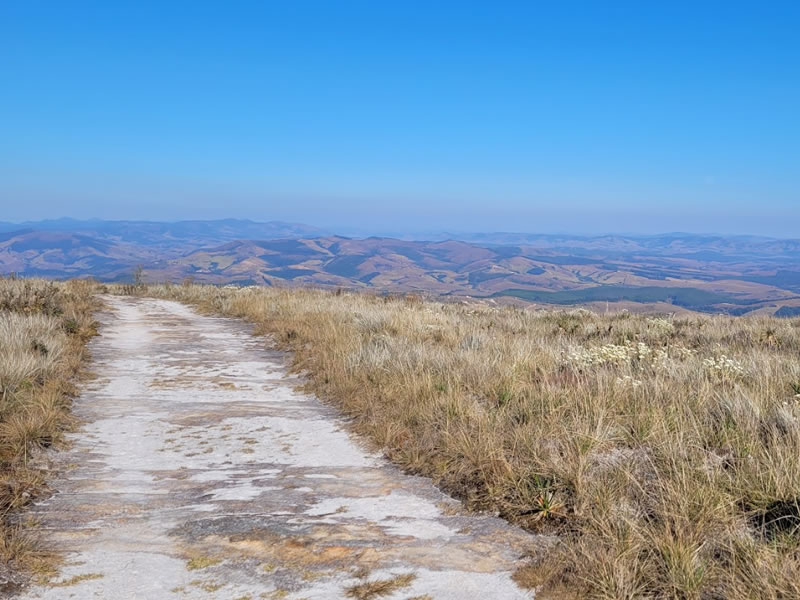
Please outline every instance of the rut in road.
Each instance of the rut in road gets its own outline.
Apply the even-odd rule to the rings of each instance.
[[[372,598],[367,591],[383,589],[383,598],[410,599],[531,598],[533,593],[517,588],[510,576],[524,556],[542,542],[499,519],[462,512],[460,505],[437,490],[429,480],[403,474],[384,459],[365,450],[345,430],[334,409],[295,389],[299,381],[287,374],[284,354],[268,350],[264,339],[251,336],[249,326],[232,319],[203,316],[178,303],[152,299],[108,297],[109,310],[101,316],[101,335],[92,342],[95,378],[75,402],[75,414],[85,422],[62,457],[66,473],[54,483],[55,495],[34,509],[53,545],[65,553],[65,563],[58,580],[28,589],[24,599],[145,599]]]

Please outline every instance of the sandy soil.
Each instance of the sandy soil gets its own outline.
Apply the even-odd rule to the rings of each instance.
[[[30,588],[22,597],[26,599],[294,599],[346,598],[381,581],[390,593],[379,597],[402,599],[520,599],[533,597],[513,583],[510,576],[524,555],[542,542],[494,517],[468,514],[427,480],[403,474],[380,457],[365,450],[346,430],[333,409],[295,389],[299,381],[287,374],[284,355],[267,349],[265,339],[251,336],[247,326],[235,320],[198,315],[183,305],[159,300],[110,297],[110,310],[102,315],[101,335],[93,342],[95,380],[89,383],[75,405],[76,414],[86,422],[63,455],[64,476],[54,484],[56,494],[33,510],[44,531],[67,557],[58,579]]]

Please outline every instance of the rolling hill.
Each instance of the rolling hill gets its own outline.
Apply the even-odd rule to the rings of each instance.
[[[80,221],[58,221],[18,224],[16,229],[0,223],[0,273],[62,278],[91,276],[104,281],[128,281],[136,265],[142,265],[148,280],[180,282],[188,277],[199,282],[245,285],[293,285],[373,289],[390,293],[413,292],[460,298],[472,297],[543,304],[613,306],[635,309],[665,310],[686,309],[739,314],[758,311],[789,315],[800,309],[800,241],[744,236],[700,236],[688,234],[667,234],[659,236],[554,236],[519,234],[474,234],[482,242],[452,239],[423,241],[376,237],[354,239],[328,234],[315,228],[296,224],[241,221],[191,221],[175,223]]]

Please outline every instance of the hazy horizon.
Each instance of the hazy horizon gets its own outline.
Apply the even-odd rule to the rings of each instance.
[[[45,222],[137,222],[173,224],[183,222],[198,222],[237,221],[258,223],[281,222],[296,225],[302,225],[317,229],[327,234],[360,237],[376,236],[385,237],[412,237],[423,240],[425,235],[438,236],[447,234],[460,235],[475,235],[490,234],[562,236],[587,237],[618,236],[641,237],[651,237],[674,235],[718,236],[723,237],[749,236],[782,239],[800,239],[800,235],[788,236],[757,234],[746,232],[730,232],[707,230],[690,231],[680,230],[656,230],[649,232],[630,230],[613,230],[589,232],[583,232],[572,230],[554,230],[550,231],[530,230],[495,229],[473,230],[453,228],[447,229],[381,229],[359,228],[351,226],[324,226],[317,223],[297,220],[269,219],[254,219],[246,217],[224,217],[216,219],[205,219],[189,218],[167,219],[148,218],[136,219],[129,218],[105,219],[97,217],[77,218],[69,216],[62,216],[43,219],[30,219],[18,220],[0,219],[0,223],[9,223],[18,225],[35,224]]]
[[[0,53],[3,57],[4,92],[0,97],[0,220],[35,220],[65,214],[78,218],[175,220],[233,218],[294,221],[342,231],[507,231],[586,234],[629,231],[645,234],[677,231],[793,237],[800,228],[800,94],[799,5],[784,2],[768,7],[676,2],[665,5],[579,3],[544,7],[514,2],[492,7],[477,3],[400,4],[296,2],[286,6],[246,2],[222,9],[193,3],[9,3],[0,6]]]

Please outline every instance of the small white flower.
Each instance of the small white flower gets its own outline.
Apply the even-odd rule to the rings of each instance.
[[[662,318],[649,318],[647,320],[648,326],[655,330],[659,333],[663,335],[667,335],[672,333],[676,330],[672,322],[666,319]]]
[[[642,385],[642,381],[636,379],[629,375],[624,375],[626,376],[616,378],[616,383],[624,387],[629,386],[633,388],[636,388]]]
[[[707,371],[723,377],[741,377],[746,373],[740,362],[723,354],[715,358],[707,358],[703,360],[703,365]]]

